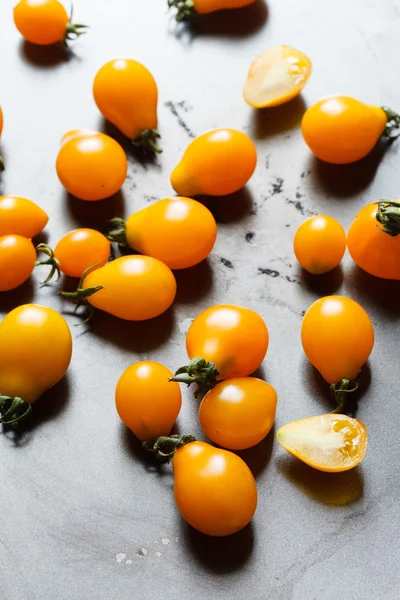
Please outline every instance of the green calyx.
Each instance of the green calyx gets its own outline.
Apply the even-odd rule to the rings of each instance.
[[[0,172],[4,171],[5,170],[5,166],[4,161],[1,155],[0,157]]]
[[[0,396],[0,423],[10,425],[15,428],[18,427],[19,422],[28,417],[32,410],[32,405],[18,397]]]
[[[88,302],[88,298],[99,291],[105,288],[101,285],[100,285],[87,288],[83,288],[83,283],[88,273],[103,263],[99,262],[87,268],[83,273],[78,284],[78,286],[75,292],[71,292],[59,291],[59,295],[73,302],[79,306],[84,304],[89,310],[89,313],[87,317],[82,323],[87,323],[91,319],[93,315],[93,308]]]
[[[137,147],[142,148],[145,152],[156,153],[162,153],[163,151],[157,144],[157,140],[161,137],[159,133],[154,129],[147,130],[143,130],[138,138],[132,141],[132,144]]]
[[[58,259],[54,256],[54,252],[50,246],[46,244],[42,243],[36,247],[36,251],[44,254],[48,257],[45,259],[35,261],[35,266],[46,265],[52,266],[51,267],[49,274],[45,280],[40,285],[44,285],[51,281],[55,274],[57,276],[56,281],[58,282],[61,276],[60,265]]]
[[[378,208],[376,215],[376,219],[379,224],[378,228],[382,231],[393,237],[394,237],[400,234],[400,201],[392,201],[382,200],[376,203]]]
[[[195,5],[194,0],[168,0],[168,7],[171,8],[173,7],[177,9],[176,17],[174,18],[179,22],[191,19],[195,13]]]
[[[169,381],[187,384],[188,387],[194,383],[198,386],[194,396],[198,399],[202,399],[208,391],[212,389],[217,383],[217,376],[219,375],[219,371],[213,362],[209,362],[200,357],[193,358],[189,364],[178,369],[175,373],[174,377],[170,378]]]
[[[161,436],[153,440],[143,442],[142,447],[148,452],[154,455],[159,462],[166,463],[172,458],[177,450],[183,446],[196,440],[195,436],[182,434],[182,435],[173,434],[169,436]]]
[[[337,408],[331,412],[333,413],[342,413],[345,409],[346,404],[349,393],[353,393],[358,389],[359,385],[358,380],[354,380],[342,379],[341,381],[331,384],[330,388],[331,394],[334,399],[337,403]]]
[[[63,43],[64,47],[68,48],[68,42],[76,40],[77,38],[86,33],[89,26],[82,24],[72,24],[73,14],[73,6],[71,6],[70,20],[67,24],[65,34],[63,39]]]
[[[388,137],[393,139],[397,138],[400,134],[400,115],[387,107],[381,107],[385,113],[387,118],[387,123],[384,131],[384,135]]]
[[[127,242],[126,235],[126,221],[121,218],[117,217],[110,220],[111,225],[115,228],[108,233],[107,238],[112,242],[114,242],[121,246],[128,248],[129,246]]]

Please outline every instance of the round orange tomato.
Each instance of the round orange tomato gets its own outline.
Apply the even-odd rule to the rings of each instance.
[[[150,361],[142,361],[133,364],[127,368],[121,376],[116,387],[115,398],[117,411],[124,424],[142,441],[152,440],[160,436],[168,436],[178,416],[181,406],[181,391],[178,383],[170,384],[169,379],[173,374],[169,369],[158,363]]]
[[[384,134],[388,121],[388,113],[380,107],[365,104],[353,98],[342,96],[329,96],[321,100],[306,110],[302,120],[302,132],[305,141],[316,157],[329,163],[338,164],[348,164],[359,160],[369,154],[379,139]]]
[[[386,279],[400,280],[400,232],[398,222],[398,216],[400,212],[400,201],[386,202],[382,201],[378,204],[374,203],[366,205],[356,216],[348,232],[348,248],[353,259],[360,268],[374,276]]]
[[[147,320],[158,316],[167,310],[173,303],[176,293],[176,281],[171,270],[159,260],[145,256],[134,255],[121,257],[91,272],[82,279],[76,292],[58,292],[64,297],[79,303],[87,302],[92,306],[125,320],[134,321]]]
[[[36,256],[35,248],[30,240],[24,237],[17,235],[7,235],[0,238],[0,291],[8,291],[16,288],[23,284],[30,276],[35,266]]]
[[[294,250],[297,260],[304,269],[313,274],[323,274],[335,268],[340,262],[343,257],[346,247],[346,235],[344,230],[338,221],[331,217],[323,215],[317,215],[307,219],[300,225],[295,234],[294,241]]]
[[[76,130],[65,135],[57,158],[56,166],[58,177],[68,192],[83,200],[95,201],[107,198],[119,191],[126,178],[128,166],[126,154],[120,145],[112,138],[102,133],[90,132],[86,130]]]
[[[14,21],[17,28],[24,38],[31,43],[38,45],[50,45],[64,40],[65,42],[76,38],[85,33],[86,26],[79,24],[75,25],[71,23],[70,19],[63,5],[57,0],[22,0],[14,7]]]
[[[327,472],[340,472],[350,470],[359,464],[364,457],[366,451],[368,438],[366,429],[363,423],[346,415],[330,413],[292,422],[285,425],[278,429],[276,437],[281,446],[308,465],[320,471]]]
[[[217,225],[211,212],[202,204],[189,198],[176,197],[160,200],[130,216],[126,222],[121,219],[113,219],[114,223],[118,228],[110,233],[109,239],[121,243],[127,243],[130,247],[143,254],[157,258],[163,262],[171,269],[184,269],[198,264],[208,256],[214,245],[217,234]]]
[[[45,211],[40,208],[40,207],[30,200],[16,196],[0,196],[0,236],[12,234],[20,235],[29,239],[33,238],[40,233],[47,223],[49,218]]]
[[[250,377],[227,379],[218,384],[211,390],[207,394],[202,401],[199,410],[199,418],[202,429],[206,436],[220,446],[233,450],[242,450],[256,445],[268,434],[272,427],[275,419],[277,396],[275,389],[267,383],[259,379]]]
[[[187,148],[181,160],[171,174],[171,185],[179,195],[192,197],[201,194],[216,196],[230,194],[237,191],[245,186],[255,170],[257,159],[257,154],[255,146],[251,139],[244,133],[231,129],[219,129],[212,130],[194,139]]]
[[[157,152],[161,152],[155,141],[160,137],[156,130],[157,126],[157,113],[158,91],[156,83],[150,71],[140,63],[131,59],[117,59],[108,62],[100,69],[96,75],[93,86],[93,93],[96,104],[103,116],[120,130],[125,136],[148,149]]]

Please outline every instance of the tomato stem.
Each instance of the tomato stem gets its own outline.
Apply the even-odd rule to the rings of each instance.
[[[142,148],[145,152],[156,153],[161,153],[164,151],[157,145],[156,141],[161,137],[159,133],[154,129],[147,130],[143,130],[138,138],[132,141],[132,143],[134,146]]]
[[[196,357],[189,362],[189,364],[180,368],[175,372],[174,376],[168,380],[172,382],[184,383],[189,387],[191,384],[196,383],[198,387],[194,395],[197,399],[202,399],[208,391],[212,389],[217,383],[217,376],[219,375],[219,371],[213,362],[209,362],[201,357]]]
[[[338,405],[331,413],[342,413],[345,408],[348,394],[354,392],[358,389],[359,385],[358,380],[354,380],[342,379],[341,381],[331,384],[330,389],[332,397],[334,398]]]
[[[1,155],[0,157],[0,172],[4,171],[5,170],[5,166],[4,161]]]
[[[36,248],[37,251],[45,254],[49,258],[35,261],[35,266],[46,265],[52,266],[47,278],[41,283],[41,287],[46,284],[57,274],[57,283],[59,280],[61,275],[60,266],[58,259],[54,256],[54,252],[50,246],[41,242]]]
[[[174,434],[169,436],[161,436],[153,440],[143,442],[142,446],[145,450],[154,455],[159,462],[168,462],[174,455],[177,450],[187,444],[196,441],[195,437],[191,435],[181,434],[182,435]]]
[[[0,423],[11,425],[15,428],[18,427],[19,422],[27,417],[32,412],[32,406],[19,397],[0,396]]]
[[[121,218],[117,217],[110,220],[110,222],[115,228],[108,233],[107,237],[111,242],[115,242],[120,246],[127,248],[129,247],[126,237],[126,221]]]
[[[84,304],[89,310],[89,314],[87,318],[82,323],[87,323],[92,318],[93,314],[93,307],[86,300],[91,296],[104,288],[104,286],[100,285],[87,288],[83,289],[83,283],[87,275],[90,271],[94,269],[102,263],[98,262],[84,270],[78,284],[78,286],[75,292],[68,292],[60,290],[58,293],[59,295],[76,303],[78,306]]]
[[[400,234],[400,201],[392,201],[382,200],[376,203],[378,208],[376,215],[376,219],[379,224],[378,228],[389,235],[394,237]]]
[[[65,34],[63,40],[63,44],[65,48],[68,48],[68,41],[73,41],[82,35],[86,33],[89,26],[82,24],[72,24],[73,14],[73,5],[71,5],[71,9],[70,18],[69,22],[67,24]]]
[[[393,139],[397,138],[400,134],[400,115],[391,109],[387,107],[382,106],[381,108],[385,112],[387,119],[387,123],[384,131],[384,135],[388,137]]]
[[[177,9],[176,17],[176,21],[180,22],[191,19],[195,13],[195,7],[194,0],[168,0],[168,7],[171,8],[173,7]]]

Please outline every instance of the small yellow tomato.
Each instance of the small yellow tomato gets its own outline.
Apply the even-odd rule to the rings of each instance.
[[[83,200],[95,201],[107,198],[119,191],[126,178],[128,166],[127,158],[123,149],[114,139],[107,135],[86,130],[74,130],[63,137],[61,148],[57,157],[56,166],[58,177],[68,192]]]
[[[340,414],[330,413],[288,423],[277,430],[276,438],[282,447],[308,465],[320,471],[327,472],[340,472],[350,470],[359,464],[364,457],[366,451],[368,438],[366,428],[359,420]]]
[[[121,376],[116,387],[115,398],[117,412],[124,423],[141,441],[153,440],[159,436],[165,436],[169,434],[178,416],[181,406],[181,393],[179,384],[168,381],[174,375],[168,368],[158,363],[150,361],[142,361],[130,365]]]
[[[299,95],[311,75],[312,67],[311,60],[303,53],[289,46],[283,45],[269,48],[256,57],[250,67],[244,90],[244,99],[251,106],[255,108],[261,108],[277,106],[287,102]]]
[[[7,235],[0,237],[0,292],[8,291],[16,288],[23,284],[30,276],[35,266],[36,256],[36,251],[30,239],[17,235]]]
[[[64,318],[53,309],[33,304],[20,306],[9,313],[0,324],[0,391],[2,395],[0,399],[0,409],[3,423],[15,424],[30,411],[26,404],[32,404],[37,401],[44,392],[55,385],[64,375],[69,365],[72,352],[72,340],[69,328]]]
[[[304,269],[313,274],[322,274],[330,271],[336,267],[342,259],[346,248],[346,235],[344,230],[338,221],[331,217],[323,215],[317,215],[307,219],[300,225],[295,234],[294,239],[294,250],[297,260]]]
[[[192,197],[201,194],[215,196],[226,195],[237,191],[247,184],[255,169],[257,160],[257,154],[255,146],[251,139],[244,133],[231,129],[219,129],[212,130],[199,136],[189,144],[181,160],[171,174],[171,185],[179,195]]]
[[[125,221],[121,219],[113,219],[114,223],[118,228],[110,233],[109,238],[113,241],[127,243],[130,247],[143,254],[157,258],[163,262],[171,269],[183,269],[196,265],[207,257],[213,248],[217,234],[217,225],[211,212],[202,204],[189,198],[176,197],[160,200],[133,214]]]
[[[199,420],[203,431],[207,437],[220,446],[233,450],[242,450],[256,445],[268,434],[273,425],[276,411],[277,397],[275,389],[266,382],[256,378],[248,377],[229,379],[221,382],[208,392],[202,401],[199,410]]]
[[[32,201],[18,196],[7,196],[0,196],[0,236],[12,234],[19,235],[31,239],[38,235],[46,225],[49,218],[45,211]]]

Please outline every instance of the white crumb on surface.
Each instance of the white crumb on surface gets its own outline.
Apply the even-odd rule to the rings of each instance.
[[[117,562],[120,563],[125,559],[126,559],[126,554],[124,553],[117,553],[115,557]]]
[[[142,548],[137,551],[137,555],[142,556],[146,556],[148,551],[146,550],[148,549]]]
[[[130,559],[126,560],[126,563],[124,564],[132,564],[132,560]]]
[[[170,541],[168,538],[162,538],[161,541],[163,545],[168,545]]]
[[[161,557],[161,552],[157,552],[155,553],[156,557],[159,557],[157,558]]]

